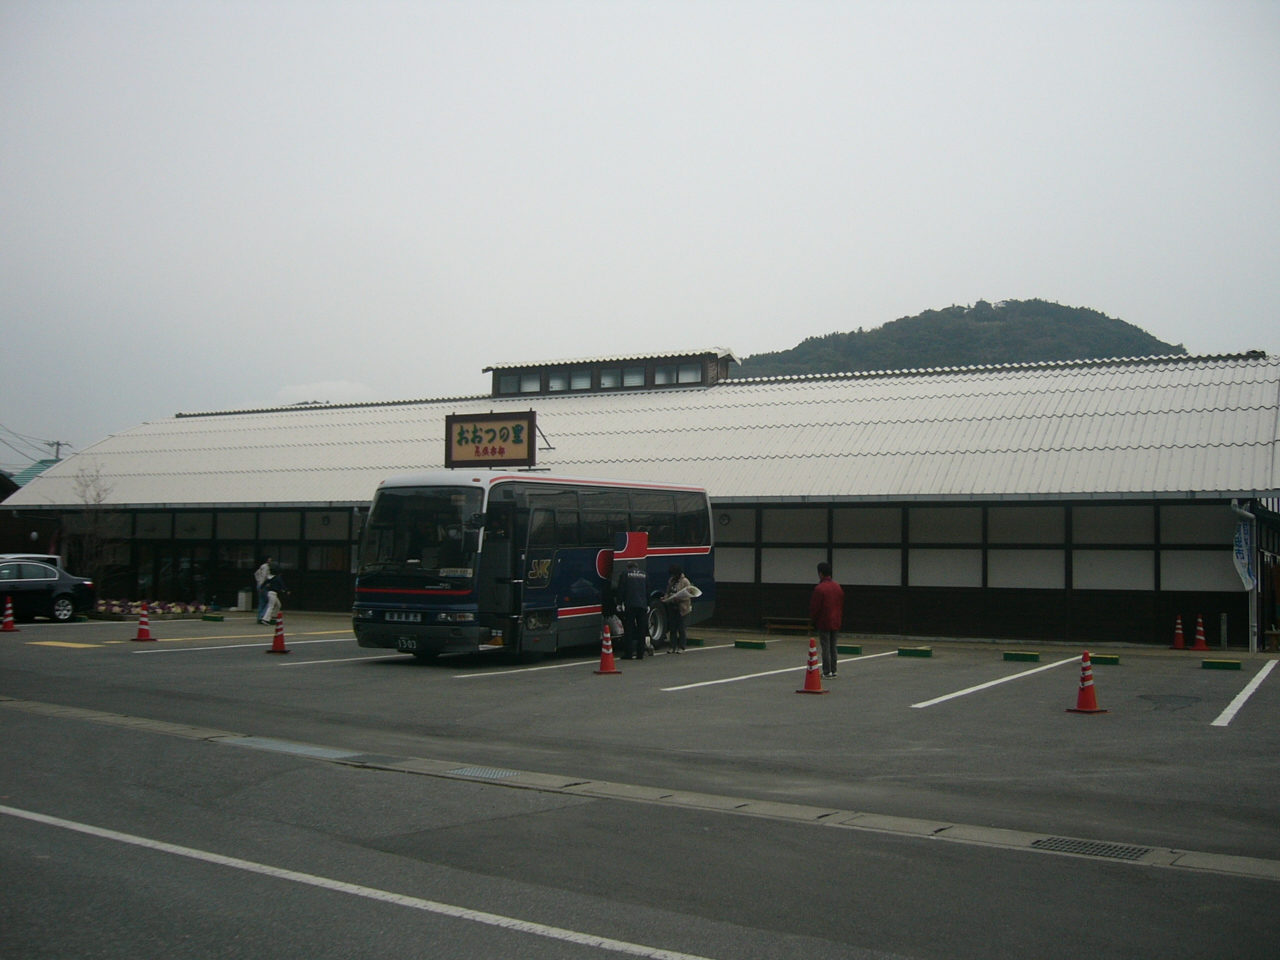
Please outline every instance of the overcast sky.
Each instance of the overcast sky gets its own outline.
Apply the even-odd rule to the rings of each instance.
[[[185,2],[39,2],[0,2],[0,425],[81,449],[108,434],[175,413],[322,400],[404,399],[485,392],[487,364],[725,344],[744,356],[954,303],[1036,297],[1102,310],[1198,353],[1280,348],[1280,3],[782,3]],[[0,464],[22,466],[24,457],[0,447]]]

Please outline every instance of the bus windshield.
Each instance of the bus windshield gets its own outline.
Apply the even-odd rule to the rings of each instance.
[[[443,487],[386,488],[377,493],[363,537],[359,575],[382,574],[419,577],[425,580],[471,580],[474,576],[475,554],[468,550],[466,526],[480,526],[483,491],[473,488]]]

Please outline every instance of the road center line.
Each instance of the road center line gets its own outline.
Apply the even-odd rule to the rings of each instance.
[[[1001,678],[983,683],[923,702],[912,704],[911,708],[924,708],[1017,679],[1054,668],[1069,663],[1081,661],[1081,656],[1076,656],[1017,673]]]
[[[632,943],[448,904],[408,896],[173,844],[6,806],[0,805],[1,814],[195,860],[419,910],[426,912],[609,951],[658,960],[708,960],[703,957]]]
[[[802,671],[808,669],[807,665],[792,667],[695,683],[665,688],[661,688],[661,692],[669,692],[727,683],[743,680],[792,672]],[[837,660],[837,663],[847,663],[887,656],[896,655],[897,650],[880,653]]]
[[[249,647],[260,647],[271,646],[267,643],[251,643],[249,644],[226,644],[202,647],[188,648],[176,648],[133,650],[132,654],[146,654],[190,652],[206,650],[239,649]],[[355,641],[353,636],[317,640],[291,640],[287,642],[296,645],[322,643],[345,642]]]
[[[1260,670],[1231,702],[1227,707],[1210,725],[1224,727],[1228,725],[1249,698],[1260,686],[1275,666],[1277,661],[1271,659]]]
[[[454,674],[455,679],[465,679],[477,677],[505,676],[527,672],[565,668],[574,666],[595,665],[599,663],[598,659],[594,657],[590,659],[561,664],[556,664],[468,674]],[[731,648],[733,644],[721,644],[709,646],[688,648],[685,652],[699,652],[707,650]]]

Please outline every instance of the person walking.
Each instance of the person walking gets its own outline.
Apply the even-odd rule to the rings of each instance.
[[[267,594],[266,583],[272,577],[271,565],[273,557],[267,556],[264,561],[255,571],[254,575],[259,601],[257,619],[259,623],[264,623],[269,600]]]
[[[268,599],[266,614],[260,622],[268,625],[274,622],[276,616],[282,608],[282,597],[289,593],[278,573],[274,575],[266,582],[265,586]]]
[[[818,633],[822,655],[822,674],[824,678],[831,679],[836,677],[837,663],[837,636],[841,627],[844,596],[842,588],[832,577],[832,566],[828,563],[822,562],[817,565],[819,582],[813,591],[810,604],[810,623]]]
[[[630,560],[621,582],[624,611],[624,638],[626,642],[626,652],[624,659],[643,659],[645,653],[648,630],[648,586],[647,574],[639,565],[637,561]]]
[[[692,607],[691,591],[692,583],[684,576],[681,566],[672,564],[669,569],[669,579],[663,599],[667,615],[667,627],[669,646],[668,653],[683,653],[687,646],[687,636],[683,619],[690,614]]]

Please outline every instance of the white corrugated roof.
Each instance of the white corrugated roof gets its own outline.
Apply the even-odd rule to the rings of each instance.
[[[1020,365],[952,370],[731,380],[703,388],[608,394],[465,398],[442,401],[299,408],[179,417],[139,425],[54,466],[6,501],[6,507],[78,504],[75,476],[87,462],[99,465],[114,504],[350,503],[367,501],[380,480],[392,474],[443,467],[445,415],[533,408],[553,450],[539,450],[539,465],[556,473],[693,484],[720,499],[967,499],[1186,496],[1275,496],[1280,488],[1280,360],[1248,356]]]

